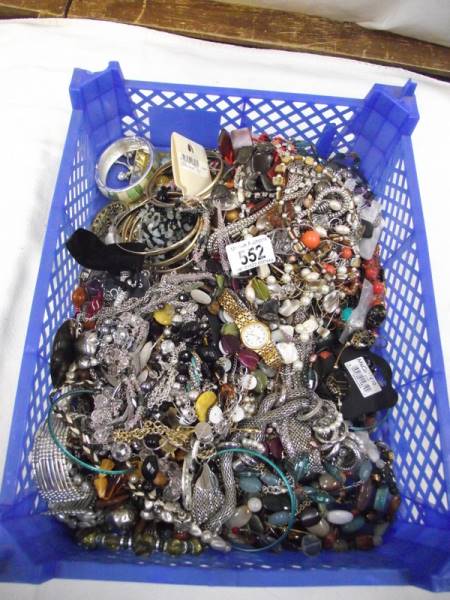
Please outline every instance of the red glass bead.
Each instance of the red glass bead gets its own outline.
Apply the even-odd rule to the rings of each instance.
[[[320,244],[320,240],[321,242],[320,236],[318,232],[314,230],[308,230],[301,235],[300,240],[306,247],[312,250],[316,249]]]
[[[187,541],[188,540],[190,536],[188,532],[178,531],[180,532],[176,532],[174,537],[179,540],[183,541]]]
[[[383,294],[385,290],[384,285],[383,283],[379,281],[375,281],[374,283],[373,281],[373,290],[374,294],[378,295],[382,295]]]
[[[340,255],[343,259],[348,259],[352,258],[353,254],[353,252],[351,248],[349,247],[346,247],[342,248]]]
[[[367,267],[365,271],[365,276],[368,280],[373,282],[374,281],[377,279],[379,272],[378,268],[374,267]]]
[[[335,275],[336,273],[336,268],[334,265],[327,263],[326,263],[322,265],[322,267],[327,273],[331,275]]]

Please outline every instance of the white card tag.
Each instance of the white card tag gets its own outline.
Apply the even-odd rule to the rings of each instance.
[[[195,195],[205,189],[211,181],[211,176],[206,152],[203,146],[175,132],[171,135],[171,156],[174,179],[177,186],[182,190],[184,195]]]
[[[270,264],[276,261],[271,240],[265,235],[259,236],[245,239],[241,241],[227,245],[226,250],[227,255],[231,268],[233,274],[236,275],[242,272],[250,270],[264,264]]]
[[[380,386],[363,357],[359,357],[343,364],[346,368],[357,386],[362,396],[365,398],[382,391]]]

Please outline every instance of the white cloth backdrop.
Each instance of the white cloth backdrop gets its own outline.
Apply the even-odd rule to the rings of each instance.
[[[450,46],[450,0],[299,0],[224,0],[225,2],[271,8],[294,12],[299,12],[340,21],[347,21],[356,23],[366,28],[384,30],[443,45]]]
[[[427,229],[441,333],[447,364],[450,364],[450,293],[448,249],[450,214],[450,186],[448,174],[450,127],[450,85],[397,69],[334,58],[287,52],[252,49],[209,43],[130,26],[97,21],[52,19],[0,21],[0,161],[2,178],[1,191],[0,243],[2,299],[0,306],[0,470],[2,470],[27,324],[39,264],[47,218],[71,111],[68,89],[73,67],[81,67],[94,71],[104,69],[110,60],[119,60],[125,76],[132,79],[286,91],[349,97],[363,97],[375,82],[400,85],[411,75],[418,83],[417,96],[421,118],[413,137],[414,147]],[[154,593],[159,600],[177,592],[167,586],[137,586],[101,583],[71,582],[69,587],[58,581],[42,586],[0,585],[0,598],[72,599],[84,597],[88,590],[100,593],[111,600],[124,597],[145,598]],[[322,598],[331,592],[334,598],[394,598],[398,591],[379,588],[362,591],[358,588],[341,588],[332,592],[308,591],[310,598]],[[219,592],[225,598],[247,598],[262,591],[243,590]],[[299,592],[273,589],[265,591],[272,599],[296,597]],[[201,600],[211,593],[209,589],[189,588],[182,595]],[[420,598],[427,596],[424,592],[405,587],[401,597]]]

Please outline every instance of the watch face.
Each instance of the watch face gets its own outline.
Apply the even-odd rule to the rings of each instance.
[[[242,329],[241,334],[242,343],[248,348],[254,350],[260,350],[269,342],[271,337],[269,328],[265,325],[261,323],[251,323],[247,325]]]

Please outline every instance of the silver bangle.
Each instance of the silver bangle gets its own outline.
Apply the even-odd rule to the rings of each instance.
[[[119,201],[126,205],[133,204],[142,198],[149,180],[153,172],[154,158],[154,149],[149,141],[141,137],[124,137],[117,140],[103,151],[96,165],[95,176],[96,183],[102,194],[113,201]],[[127,170],[119,173],[118,179],[123,181],[129,178],[129,185],[122,187],[113,187],[107,183],[109,173],[114,164],[123,165]],[[121,157],[125,157],[126,163],[120,161]],[[130,160],[134,154],[133,162]]]

